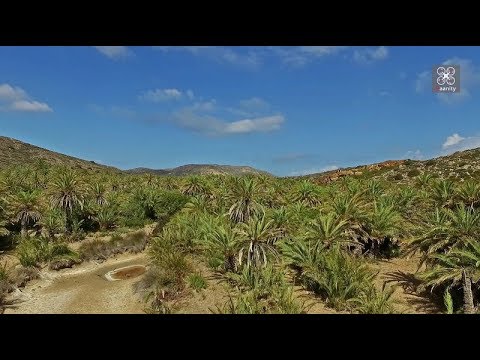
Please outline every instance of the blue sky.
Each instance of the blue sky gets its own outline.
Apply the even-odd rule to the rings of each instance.
[[[480,47],[346,47],[342,46],[272,47],[105,47],[0,47],[0,134],[63,153],[125,169],[137,167],[168,168],[190,163],[209,163],[253,166],[280,175],[293,175],[401,158],[423,159],[480,146],[479,103],[480,75]],[[459,64],[461,72],[461,90],[454,94],[434,94],[431,90],[431,68],[437,64]]]

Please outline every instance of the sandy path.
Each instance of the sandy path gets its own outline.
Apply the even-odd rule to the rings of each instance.
[[[42,272],[42,278],[29,283],[22,292],[22,298],[27,299],[6,309],[5,314],[23,313],[30,314],[101,314],[129,313],[138,314],[143,313],[144,303],[132,290],[132,285],[141,277],[118,281],[108,281],[102,276],[107,272],[127,265],[145,265],[149,262],[146,253],[139,254],[123,254],[99,264],[93,263],[82,264],[77,267],[56,272],[48,271]]]

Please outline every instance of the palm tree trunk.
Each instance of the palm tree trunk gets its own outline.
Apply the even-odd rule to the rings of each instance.
[[[472,290],[470,277],[468,277],[466,272],[467,271],[463,270],[462,277],[463,286],[464,302],[464,312],[467,314],[473,314],[475,311],[474,307]]]
[[[70,210],[66,209],[65,225],[66,229],[66,233],[69,234],[72,232],[72,215]]]
[[[21,237],[24,238],[27,234],[27,230],[26,225],[22,220],[21,225]]]

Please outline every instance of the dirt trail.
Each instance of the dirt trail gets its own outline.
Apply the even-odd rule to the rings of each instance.
[[[419,256],[408,259],[406,258],[396,258],[385,261],[378,261],[374,266],[379,272],[376,281],[377,288],[381,288],[385,284],[395,286],[395,291],[392,296],[396,311],[407,314],[422,314],[441,313],[442,311],[437,304],[435,304],[429,299],[423,296],[419,296],[415,291],[415,287],[420,283],[415,279],[415,275],[419,262]]]
[[[129,313],[136,314],[144,313],[144,304],[141,298],[134,294],[132,286],[140,277],[117,281],[107,281],[103,275],[109,271],[122,267],[132,265],[147,265],[149,259],[145,253],[135,254],[128,254],[120,255],[99,264],[91,263],[82,264],[77,267],[56,272],[50,271],[42,272],[42,278],[29,283],[22,291],[21,298],[25,300],[7,308],[4,314],[13,314],[17,313],[32,314],[121,314]]]

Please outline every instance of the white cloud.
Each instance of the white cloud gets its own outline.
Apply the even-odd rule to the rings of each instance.
[[[224,133],[229,134],[234,134],[256,132],[268,132],[280,129],[281,126],[284,121],[283,116],[278,115],[274,116],[252,119],[246,119],[229,123],[227,123],[224,129]]]
[[[153,102],[160,102],[172,100],[178,100],[182,97],[182,93],[180,90],[173,88],[169,88],[171,89],[160,89],[150,90],[146,92],[140,96],[141,99]]]
[[[372,63],[376,61],[379,61],[387,59],[389,54],[388,48],[384,46],[381,46],[377,48],[368,48],[360,50],[355,50],[353,57],[356,62],[361,63]]]
[[[202,46],[156,46],[152,48],[166,52],[185,51],[197,56],[202,56],[221,63],[225,63],[242,67],[255,68],[262,64],[258,52],[250,49],[246,51],[236,51],[230,48],[226,47]]]
[[[390,95],[392,94],[388,91],[384,90],[379,92],[379,96],[384,97],[392,96]]]
[[[456,133],[446,138],[442,146],[443,154],[449,154],[457,151],[461,151],[480,147],[480,136],[463,137]]]
[[[299,171],[295,171],[290,173],[289,175],[292,176],[300,176],[318,173],[322,173],[324,172],[331,171],[339,169],[340,168],[336,165],[330,165],[320,168],[311,168]]]
[[[463,59],[456,57],[448,59],[441,64],[446,65],[460,65],[460,91],[453,93],[441,93],[435,94],[438,100],[447,104],[455,104],[460,103],[468,99],[472,96],[472,91],[474,91],[480,87],[480,68],[472,63],[472,61],[468,59]],[[429,71],[424,71],[417,76],[415,87],[417,93],[422,93],[426,90],[431,91],[431,70]]]
[[[212,100],[201,102],[195,102],[192,106],[192,110],[201,111],[211,111],[215,110],[216,106],[216,100],[214,99],[210,99]]]
[[[182,127],[196,132],[211,135],[225,135],[242,134],[258,132],[268,132],[280,129],[280,128],[284,121],[284,117],[281,115],[250,119],[245,119],[232,122],[228,122],[209,115],[200,115],[196,113],[190,108],[186,108],[173,114],[172,121]]]
[[[445,149],[449,147],[453,146],[465,140],[465,138],[456,133],[455,133],[452,135],[447,137],[446,141],[443,143],[442,148]]]
[[[47,103],[41,102],[33,100],[24,90],[19,87],[12,86],[8,84],[0,84],[0,109],[3,111],[35,112],[51,112],[53,111]]]
[[[244,109],[254,111],[265,110],[269,108],[269,103],[262,99],[258,97],[254,97],[240,101],[240,106]]]
[[[431,85],[430,80],[431,82],[431,72],[429,71],[425,71],[418,74],[415,84],[415,91],[418,93],[423,93],[428,87],[429,89]]]
[[[413,150],[407,151],[407,152],[404,156],[404,158],[415,160],[420,160],[424,159],[424,157],[423,153],[419,150],[418,149],[414,151]]]
[[[8,84],[1,84],[0,87],[0,100],[8,101],[12,101],[24,99],[28,97],[25,91],[22,89],[18,87],[14,87]]]
[[[131,55],[132,55],[132,53],[128,47],[124,46],[95,46],[94,48],[102,54],[106,56],[111,59],[118,59],[127,57]]]
[[[286,64],[298,67],[303,66],[310,62],[323,57],[337,54],[343,51],[349,47],[345,46],[309,46],[287,47],[272,46],[267,48],[270,53],[278,57]]]
[[[34,112],[52,112],[52,110],[46,103],[42,103],[37,101],[21,100],[20,100],[13,102],[11,105],[11,109],[15,111]]]

